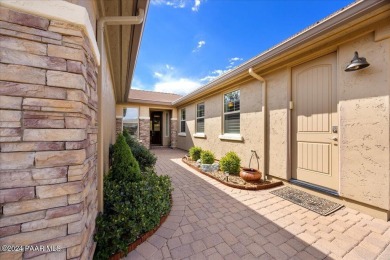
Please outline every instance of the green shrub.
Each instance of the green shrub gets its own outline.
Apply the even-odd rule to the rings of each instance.
[[[231,174],[238,174],[240,171],[240,164],[241,160],[235,152],[231,151],[221,158],[220,162],[220,166],[223,172],[228,172]]]
[[[140,168],[138,162],[134,157],[130,149],[125,140],[125,138],[121,133],[117,138],[116,142],[113,147],[114,152],[113,157],[112,174],[110,174],[110,178],[112,178],[118,181],[136,181],[140,180],[141,176]]]
[[[169,212],[170,206],[170,194],[172,190],[171,182],[168,176],[159,176],[150,168],[141,175],[139,170],[133,163],[135,160],[122,135],[119,135],[115,145],[113,166],[109,174],[104,177],[104,213],[99,215],[96,220],[96,233],[94,238],[97,243],[94,259],[108,259],[110,255],[119,252],[127,253],[127,245],[135,241],[141,235],[155,228],[159,223],[161,217]],[[121,175],[122,178],[117,178]]]
[[[189,149],[189,153],[192,160],[195,161],[196,161],[201,158],[202,148],[200,147],[194,146]]]
[[[148,170],[148,168],[152,168],[154,167],[157,160],[157,158],[154,154],[150,152],[150,150],[140,143],[125,130],[124,129],[123,134],[124,136],[128,145],[129,145],[132,152],[135,158],[138,162],[142,173]]]
[[[206,150],[201,152],[201,162],[204,164],[210,164],[214,163],[215,159],[215,155],[210,151]]]

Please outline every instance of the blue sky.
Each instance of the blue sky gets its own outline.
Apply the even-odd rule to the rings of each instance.
[[[338,10],[355,1],[352,0],[229,0],[151,0],[139,54],[131,88],[182,94],[186,94],[203,85],[238,65],[255,56]]]

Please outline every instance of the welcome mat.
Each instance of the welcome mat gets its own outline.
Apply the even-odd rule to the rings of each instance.
[[[330,201],[310,194],[300,190],[294,189],[289,187],[285,187],[280,189],[272,191],[270,193],[285,199],[296,204],[315,212],[321,215],[326,216],[334,212],[343,207],[343,205],[336,203]]]

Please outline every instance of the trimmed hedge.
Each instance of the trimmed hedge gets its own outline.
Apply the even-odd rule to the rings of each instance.
[[[135,158],[138,162],[142,173],[146,171],[150,168],[154,167],[157,160],[157,157],[152,153],[146,147],[140,143],[125,130],[123,132],[123,136],[125,137],[126,141],[132,152]]]
[[[213,164],[215,160],[215,155],[211,151],[207,150],[201,152],[201,160],[202,164]]]
[[[189,154],[192,160],[195,161],[196,161],[201,158],[202,148],[200,147],[194,146],[189,149]]]
[[[240,166],[241,160],[235,152],[231,151],[221,158],[220,162],[220,166],[223,172],[228,172],[231,174],[239,174],[240,170]]]
[[[99,215],[96,220],[96,233],[94,238],[97,243],[94,259],[108,259],[110,255],[119,252],[127,253],[128,245],[135,241],[139,236],[155,228],[160,222],[160,218],[169,212],[170,206],[170,194],[172,190],[170,178],[167,176],[159,176],[150,168],[142,174],[136,161],[123,135],[119,135],[114,146],[114,157],[113,166],[109,174],[104,177],[104,213]]]

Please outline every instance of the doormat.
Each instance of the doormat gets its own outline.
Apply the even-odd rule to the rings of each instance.
[[[321,215],[326,216],[338,210],[343,207],[343,205],[315,196],[300,190],[294,189],[289,187],[285,187],[280,189],[272,191],[270,193],[285,199],[296,204],[315,212]]]

